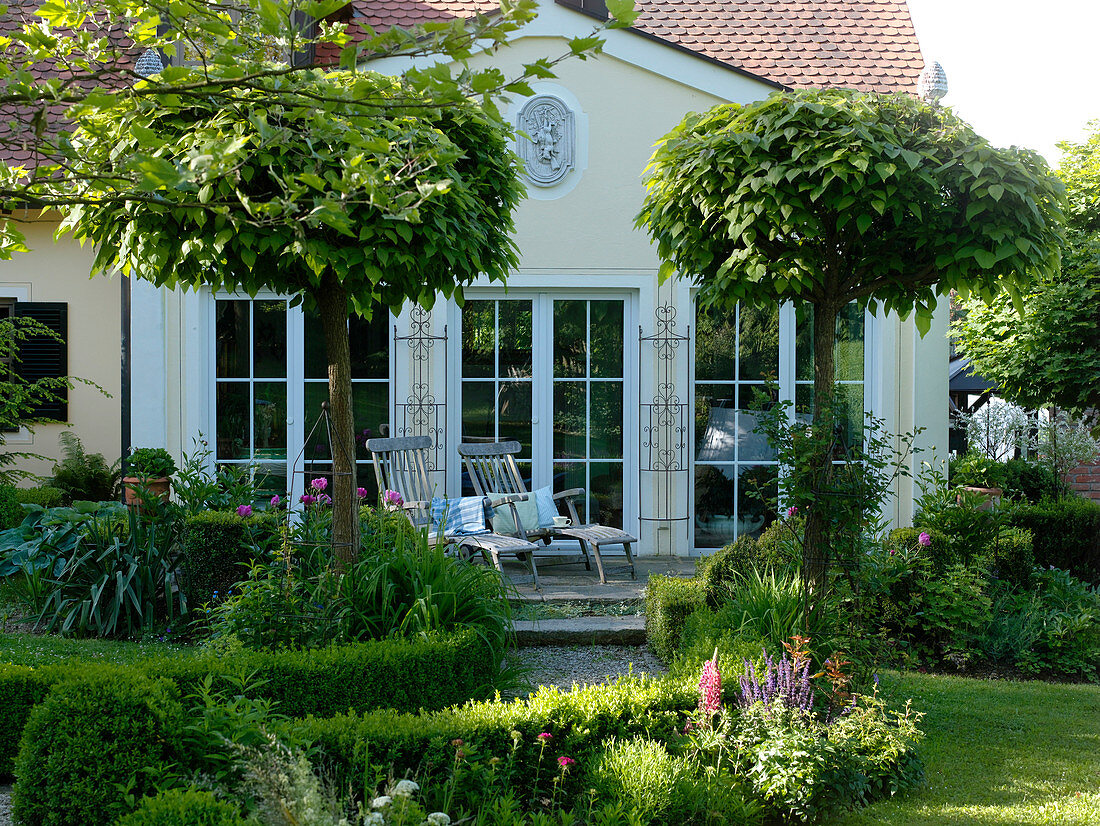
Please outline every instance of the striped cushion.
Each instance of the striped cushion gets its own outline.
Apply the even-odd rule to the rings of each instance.
[[[434,497],[431,502],[431,522],[433,530],[449,535],[468,535],[486,533],[483,497],[465,497],[449,499]]]

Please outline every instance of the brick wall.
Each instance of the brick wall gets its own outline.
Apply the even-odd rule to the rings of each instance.
[[[1100,464],[1092,464],[1078,467],[1067,473],[1067,481],[1072,489],[1096,501],[1100,501]]]

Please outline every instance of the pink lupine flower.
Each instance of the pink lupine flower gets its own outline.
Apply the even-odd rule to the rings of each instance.
[[[565,756],[558,756],[557,761],[559,766],[563,771],[567,769],[568,766],[575,764],[576,761],[572,758]]]
[[[243,518],[251,517],[253,510],[251,506],[246,504],[247,505],[241,505],[237,507],[236,511],[239,516]]]
[[[311,488],[319,492],[327,489],[328,485],[328,480],[323,477],[313,478],[310,484]]]
[[[721,707],[721,676],[718,669],[716,648],[713,658],[704,664],[699,685],[699,710],[701,714],[708,716],[718,712]]]
[[[921,532],[918,538],[918,542],[921,546],[926,547],[931,546],[931,539],[930,535],[926,532]]]
[[[357,494],[358,498],[363,499],[367,497],[368,493],[367,489],[363,487],[357,487]]]

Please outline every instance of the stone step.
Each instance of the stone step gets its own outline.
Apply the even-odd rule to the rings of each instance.
[[[595,616],[569,619],[550,619],[535,621],[518,621],[514,624],[519,647],[575,645],[622,645],[634,646],[646,644],[644,616]]]

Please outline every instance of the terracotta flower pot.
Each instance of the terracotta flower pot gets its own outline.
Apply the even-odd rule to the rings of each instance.
[[[1003,490],[999,488],[989,488],[973,486],[965,486],[960,489],[981,496],[983,500],[976,506],[976,510],[983,511],[991,510],[995,506],[999,505],[1003,494]],[[962,497],[957,495],[957,503],[962,505]]]
[[[136,488],[143,487],[154,493],[164,502],[169,501],[170,477],[161,477],[151,478],[127,476],[123,478],[123,498],[126,505],[135,506],[141,503]]]

